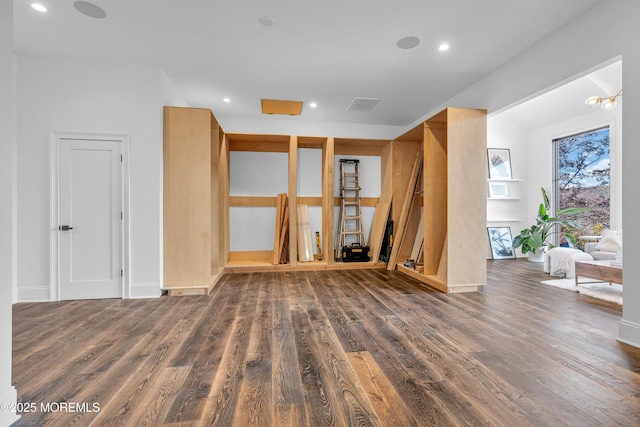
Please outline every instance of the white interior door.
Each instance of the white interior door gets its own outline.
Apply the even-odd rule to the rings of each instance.
[[[59,258],[60,300],[107,298],[122,298],[121,257],[121,222],[122,202],[121,145],[120,141],[104,141],[69,139],[60,139],[59,150]]]

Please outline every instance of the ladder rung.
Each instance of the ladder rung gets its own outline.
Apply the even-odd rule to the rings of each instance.
[[[342,219],[349,220],[361,219],[362,217],[361,215],[357,215],[351,216],[344,215]]]

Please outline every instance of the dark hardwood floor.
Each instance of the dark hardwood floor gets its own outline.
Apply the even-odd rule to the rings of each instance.
[[[621,307],[575,293],[539,284],[545,277],[539,264],[510,260],[488,262],[488,285],[479,293],[451,295],[437,293],[401,273],[379,270],[227,274],[209,296],[166,297],[150,300],[104,300],[14,304],[13,379],[22,405],[34,412],[24,412],[15,426],[145,426],[342,426],[346,425],[371,426],[638,426],[640,422],[640,350],[616,341]]]

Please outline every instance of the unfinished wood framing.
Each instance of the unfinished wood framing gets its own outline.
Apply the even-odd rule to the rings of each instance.
[[[324,262],[330,265],[335,264],[335,255],[334,248],[335,244],[334,225],[335,214],[334,209],[334,197],[333,193],[334,185],[334,146],[334,138],[327,138],[322,147],[322,204],[323,208],[322,219],[322,242],[323,246]]]
[[[297,263],[298,255],[298,240],[297,217],[297,180],[298,138],[295,136],[290,136],[289,143],[288,178],[289,200],[289,255],[290,265],[294,267]]]
[[[381,154],[381,192],[379,200],[377,204],[369,235],[369,240],[368,244],[370,248],[371,260],[374,263],[378,262],[382,244],[391,208],[393,197],[393,146],[390,141],[382,147]],[[361,206],[366,206],[364,202]]]
[[[219,167],[218,174],[219,197],[217,210],[218,214],[218,223],[220,228],[218,238],[219,251],[218,252],[220,264],[219,265],[220,269],[224,268],[229,259],[230,237],[229,210],[229,197],[228,197],[230,186],[230,156],[228,139],[220,127]]]
[[[407,273],[445,292],[476,291],[485,281],[485,186],[486,111],[449,108],[392,141],[380,140],[280,135],[225,134],[210,111],[205,109],[165,107],[165,288],[180,288],[174,294],[200,293],[202,289],[210,289],[223,272],[312,269],[395,268],[405,271],[401,264],[405,258],[422,258],[424,264]],[[373,260],[367,263],[335,263],[335,207],[339,205],[339,198],[334,195],[335,155],[381,156],[381,196],[361,198],[362,205],[376,208],[368,238]],[[274,152],[286,153],[288,157],[287,203],[283,204],[281,195],[265,196],[229,196],[229,151]],[[230,252],[229,209],[233,207],[275,207],[278,220],[273,231],[274,251]],[[299,263],[298,249],[305,249],[300,241],[298,205],[322,206],[321,241],[324,260]],[[300,148],[322,149],[322,195],[297,195],[298,152]],[[377,262],[388,218],[395,221],[391,262],[387,265]]]
[[[485,184],[486,110],[448,108],[407,133],[402,137],[413,140],[422,132],[424,170],[423,175],[423,255],[424,265],[415,270],[404,268],[401,263],[396,264],[399,269],[445,292],[464,292],[475,291],[486,282],[485,236],[486,218]],[[417,236],[414,242],[421,238]]]

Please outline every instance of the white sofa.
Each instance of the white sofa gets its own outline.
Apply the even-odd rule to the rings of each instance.
[[[585,243],[585,252],[591,255],[594,260],[616,260],[619,252],[622,247],[622,237],[620,231],[610,230],[603,230],[602,236],[598,242],[591,242]]]

